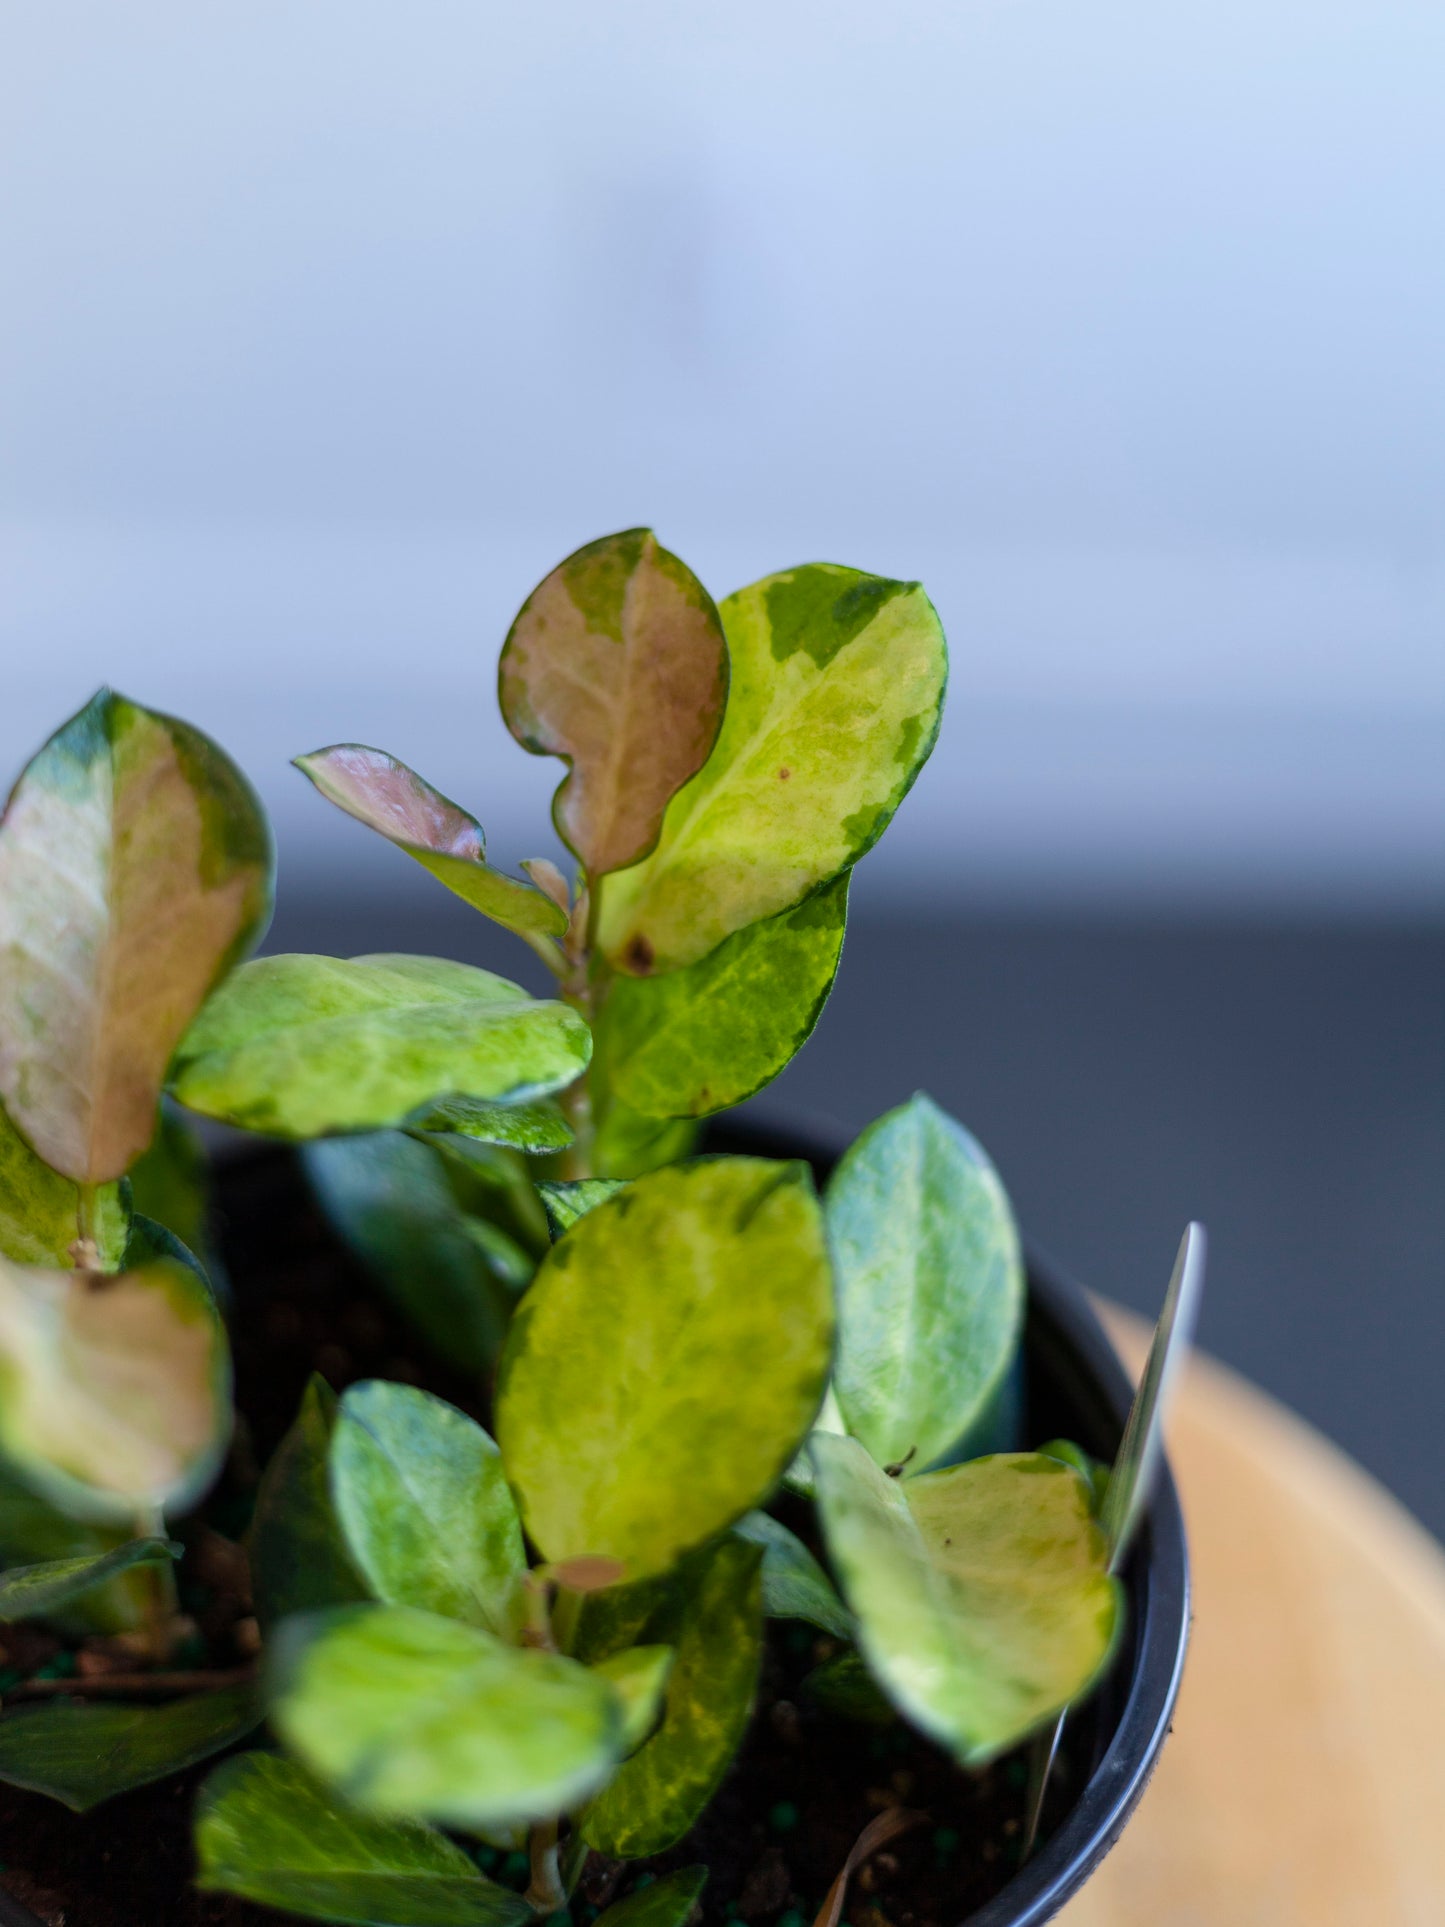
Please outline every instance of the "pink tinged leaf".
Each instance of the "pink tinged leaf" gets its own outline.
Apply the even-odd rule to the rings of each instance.
[[[572,765],[554,803],[554,819],[561,837],[594,877],[627,867],[655,845],[668,801],[705,763],[720,726],[726,694],[727,654],[720,618],[711,599],[691,572],[646,530],[630,530],[592,542],[567,559],[539,585],[518,615],[503,650],[499,681],[501,705],[511,732],[531,752],[558,755]]]
[[[120,1178],[150,1142],[166,1063],[209,992],[258,939],[270,912],[272,851],[262,808],[239,771],[202,732],[103,690],[38,753],[17,782],[0,827],[0,1094],[13,1122],[50,1167],[81,1184]]]
[[[396,845],[476,909],[521,937],[554,969],[560,968],[560,953],[552,940],[566,931],[568,913],[546,892],[487,864],[484,833],[476,820],[395,757],[361,744],[341,744],[297,757],[294,763],[328,800]]]
[[[339,744],[295,758],[295,763],[323,795],[347,813],[394,842],[415,849],[477,861],[485,860],[485,837],[477,821],[404,764],[387,753],[361,744]]]
[[[564,911],[570,914],[570,893],[565,877],[555,865],[545,858],[522,859],[520,866],[536,886]]]

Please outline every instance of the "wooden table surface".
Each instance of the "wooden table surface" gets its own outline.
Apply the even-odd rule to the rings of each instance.
[[[1187,1518],[1195,1586],[1193,1636],[1173,1731],[1156,1775],[1125,1836],[1082,1894],[1058,1916],[1061,1927],[1445,1927],[1445,1553],[1380,1487],[1312,1429],[1233,1373],[1205,1357],[1189,1364],[1169,1424],[1169,1448]],[[1104,1308],[1122,1354],[1137,1368],[1145,1348],[1144,1328],[1127,1314]],[[1445,1471],[1445,1428],[1420,1442]]]

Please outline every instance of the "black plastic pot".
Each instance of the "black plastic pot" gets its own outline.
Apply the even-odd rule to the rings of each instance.
[[[1189,1576],[1183,1522],[1173,1482],[1165,1468],[1123,1577],[1129,1601],[1129,1625],[1111,1676],[1070,1720],[1070,1755],[1082,1790],[1067,1810],[1055,1816],[1032,1858],[991,1901],[968,1916],[958,1927],[1040,1927],[1080,1889],[1120,1835],[1146,1786],[1167,1734],[1182,1671],[1189,1621]],[[1099,1459],[1111,1460],[1118,1446],[1133,1389],[1084,1293],[1031,1255],[1028,1268],[1029,1301],[1025,1336],[1025,1435],[1031,1445],[1059,1435],[1072,1438]],[[822,1181],[835,1159],[832,1149],[793,1134],[770,1133],[731,1123],[710,1127],[707,1149],[807,1160]],[[0,1927],[43,1927],[34,1914],[0,1890]],[[244,1160],[252,1174],[277,1169],[277,1152]]]

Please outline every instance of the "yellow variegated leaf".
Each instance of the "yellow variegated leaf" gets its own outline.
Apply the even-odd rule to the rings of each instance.
[[[606,880],[598,935],[612,962],[636,975],[675,969],[704,957],[731,933],[785,910],[857,860],[879,838],[933,747],[946,681],[946,650],[939,621],[921,586],[820,563],[783,572],[728,597],[720,607],[729,649],[731,682],[723,726],[707,764],[669,805],[656,846],[644,862]]]
[[[117,1275],[32,1268],[0,1260],[0,1450],[31,1486],[74,1517],[101,1522],[182,1506],[205,1487],[219,1463],[230,1431],[230,1358],[224,1330],[205,1283],[187,1265],[161,1259]]]

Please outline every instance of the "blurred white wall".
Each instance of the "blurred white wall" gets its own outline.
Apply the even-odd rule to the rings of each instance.
[[[1445,254],[1445,7],[1432,0],[1007,0],[532,0],[524,9],[468,0],[0,0],[0,779],[102,679],[208,726],[245,762],[274,809],[291,876],[386,876],[361,833],[312,798],[285,758],[339,737],[381,742],[481,814],[503,858],[535,850],[552,774],[514,749],[493,716],[491,671],[509,616],[540,573],[581,539],[645,519],[720,592],[785,563],[822,556],[926,581],[955,651],[950,713],[937,757],[889,839],[895,880],[957,901],[1018,900],[1445,910]]]

